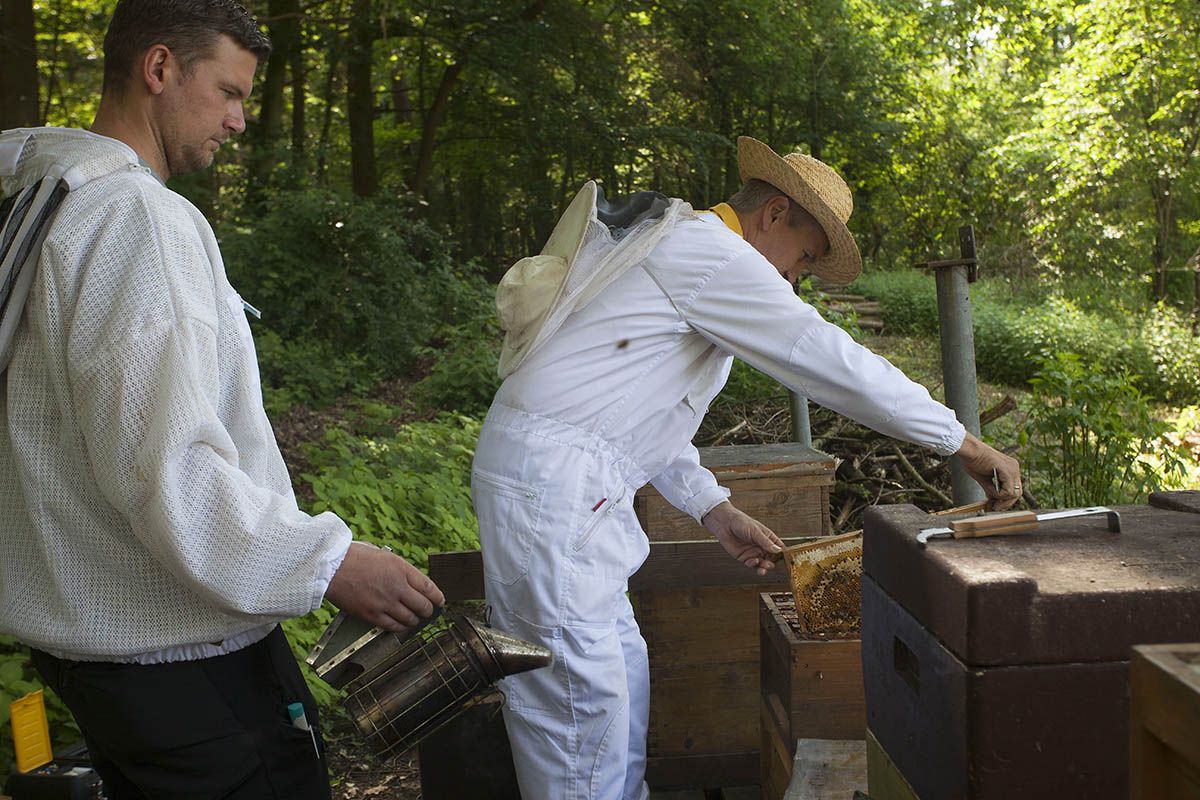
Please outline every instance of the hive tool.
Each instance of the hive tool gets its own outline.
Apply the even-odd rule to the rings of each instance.
[[[1087,507],[1039,514],[1029,511],[1007,512],[951,521],[948,527],[922,529],[917,536],[918,543],[924,545],[932,538],[973,538],[1023,532],[1037,529],[1039,522],[1100,514],[1106,514],[1108,531],[1120,533],[1121,529],[1119,512],[1107,507]]]

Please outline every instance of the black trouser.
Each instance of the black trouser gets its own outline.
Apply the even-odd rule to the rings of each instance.
[[[322,756],[318,759],[311,735],[291,725],[287,705],[302,702],[310,725],[317,730],[317,709],[281,629],[276,627],[264,640],[232,654],[201,660],[152,665],[65,661],[34,649],[33,663],[48,685],[64,700],[83,732],[94,766],[104,781],[109,800],[284,798],[288,800],[329,799],[330,793],[322,739],[316,733]]]

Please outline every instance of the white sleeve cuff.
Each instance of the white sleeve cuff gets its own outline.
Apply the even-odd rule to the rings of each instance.
[[[952,425],[951,430],[944,436],[939,444],[933,448],[936,452],[943,456],[949,456],[955,454],[961,448],[966,436],[966,431],[963,425],[955,419]]]
[[[320,564],[312,586],[312,596],[309,611],[314,610],[320,607],[334,575],[340,567],[345,558],[352,543],[352,536],[348,528],[343,525],[341,530],[337,535],[337,542],[335,546],[330,548],[329,554]]]
[[[704,489],[687,500],[685,504],[687,512],[699,523],[708,512],[728,499],[731,494],[730,490],[719,485],[714,485]]]

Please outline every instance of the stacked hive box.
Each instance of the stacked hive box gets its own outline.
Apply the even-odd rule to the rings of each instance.
[[[1131,695],[1131,800],[1186,800],[1200,797],[1200,643],[1135,647],[1130,670]]]
[[[1132,645],[1196,640],[1200,625],[1200,519],[1195,513],[1145,506],[1120,507],[1122,532],[1109,533],[1103,517],[1080,517],[1043,522],[1035,533],[978,539],[915,541],[920,529],[945,524],[908,505],[868,511],[865,527],[862,632],[868,726],[877,743],[874,763],[892,767],[900,793],[883,792],[872,775],[871,796],[880,800],[911,794],[924,800],[1018,798],[1127,798],[1129,790],[1129,656]]]
[[[759,778],[760,711],[758,597],[767,586],[748,569],[735,565],[745,577],[733,584],[713,585],[699,575],[689,583],[687,563],[680,562],[680,576],[668,585],[638,585],[631,593],[640,626],[649,648],[651,683],[651,709],[647,778],[652,787],[715,787],[757,783]],[[836,465],[829,456],[793,443],[781,445],[702,448],[701,460],[731,492],[734,505],[764,523],[790,543],[829,534],[828,502]],[[634,503],[642,524],[652,542],[712,541],[710,533],[667,503],[651,486],[640,491]],[[786,589],[785,571],[779,568],[772,577],[781,590]]]
[[[792,595],[786,592],[760,594],[761,708],[760,783],[764,800],[778,800],[783,797],[790,780],[798,739],[862,740],[866,726],[859,638],[857,632],[831,636],[803,632],[798,624]]]

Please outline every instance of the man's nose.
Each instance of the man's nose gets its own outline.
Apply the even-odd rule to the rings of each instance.
[[[225,127],[233,134],[240,134],[244,132],[246,126],[243,107],[239,103],[232,113],[227,115],[225,121]]]

